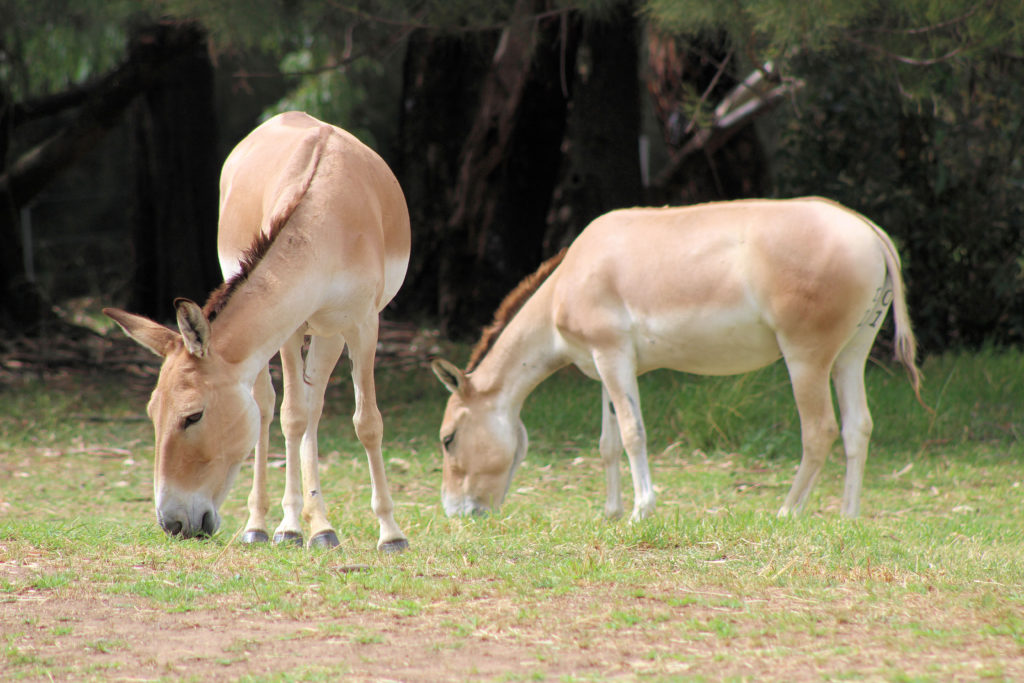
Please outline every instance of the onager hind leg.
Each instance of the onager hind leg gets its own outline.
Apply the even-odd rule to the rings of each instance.
[[[839,405],[842,424],[842,437],[847,460],[846,475],[841,513],[845,517],[854,518],[859,515],[863,476],[873,424],[867,401],[864,377],[865,364],[877,330],[865,326],[838,357],[833,369],[833,379]]]
[[[379,322],[375,311],[363,324],[346,331],[351,359],[355,402],[353,421],[357,437],[366,451],[371,479],[371,507],[379,522],[380,532],[377,549],[384,552],[400,552],[408,547],[408,541],[393,517],[394,504],[390,494],[382,456],[383,422],[377,405],[374,376],[374,364]]]
[[[829,364],[816,359],[811,361],[793,360],[786,357],[801,425],[802,447],[802,457],[794,482],[779,512],[780,517],[798,514],[802,509],[838,434],[829,380]]]
[[[252,488],[248,498],[249,516],[242,539],[243,543],[257,543],[269,541],[266,526],[266,516],[269,509],[269,499],[267,493],[267,465],[269,448],[270,428],[273,421],[276,397],[268,366],[261,371],[254,385],[253,395],[260,409],[260,432],[255,450],[253,480]]]
[[[621,492],[621,478],[619,462],[623,448],[623,444],[618,425],[614,408],[606,388],[602,384],[602,426],[599,444],[599,448],[606,474],[606,495],[605,514],[608,519],[617,519],[621,517],[624,511]]]

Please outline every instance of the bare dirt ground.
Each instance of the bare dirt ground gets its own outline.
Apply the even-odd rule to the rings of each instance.
[[[887,628],[895,620],[945,627],[973,619],[971,615],[943,612],[924,594],[897,607],[864,599],[860,588],[839,588],[833,602],[810,602],[778,590],[728,607],[692,602],[671,607],[670,596],[728,596],[667,582],[625,602],[602,586],[529,604],[532,616],[525,620],[516,601],[500,594],[457,603],[440,600],[411,616],[384,604],[376,610],[323,612],[306,620],[211,603],[181,614],[167,611],[136,597],[93,593],[81,587],[48,591],[27,590],[0,600],[0,625],[20,657],[34,661],[29,680],[183,680],[233,680],[247,676],[379,681],[721,679],[727,678],[798,681],[852,676],[860,680],[885,680],[897,675],[947,680],[984,678],[998,661],[997,679],[1024,680],[1024,653],[1019,645],[981,635],[965,637],[954,649],[915,644],[914,630]],[[13,581],[31,568],[0,562],[0,579]],[[618,613],[643,614],[643,621],[608,627]],[[815,627],[789,630],[782,626],[790,615]],[[732,624],[726,634],[713,625]],[[749,618],[752,611],[767,618]]]

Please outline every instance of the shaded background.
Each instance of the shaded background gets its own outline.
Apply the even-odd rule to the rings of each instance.
[[[599,214],[622,206],[676,204],[756,196],[825,195],[861,211],[884,227],[900,245],[916,332],[926,351],[1024,341],[1024,166],[1020,153],[1024,137],[1024,4],[1007,0],[900,0],[884,3],[676,0],[559,2],[535,0],[422,2],[113,0],[0,0],[0,325],[10,334],[45,334],[65,324],[54,312],[116,304],[165,320],[177,295],[201,300],[220,280],[215,253],[217,176],[226,153],[254,126],[277,111],[299,108],[352,131],[386,157],[405,189],[413,223],[413,260],[405,285],[385,317],[439,327],[449,337],[473,336],[507,291]]]

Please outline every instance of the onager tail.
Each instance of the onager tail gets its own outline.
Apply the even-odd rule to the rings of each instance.
[[[865,218],[866,222],[872,227],[885,247],[885,257],[888,274],[893,290],[893,298],[892,307],[895,325],[894,345],[896,358],[905,366],[917,400],[924,407],[930,410],[923,400],[920,393],[922,374],[916,364],[916,339],[913,333],[908,309],[905,297],[905,288],[901,273],[901,265],[898,253],[890,237],[875,223]]]

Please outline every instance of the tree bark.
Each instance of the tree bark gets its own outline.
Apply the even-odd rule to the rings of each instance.
[[[171,317],[173,298],[181,296],[201,301],[221,280],[216,253],[217,208],[219,166],[214,105],[213,69],[208,56],[205,34],[193,24],[157,24],[140,30],[131,37],[132,58],[143,62],[174,63],[175,68],[146,92],[131,113],[136,137],[135,174],[137,203],[135,217],[135,270],[131,307],[138,312],[159,319]]]
[[[0,164],[4,171],[0,178],[0,238],[6,246],[0,261],[0,326],[31,333],[48,315],[51,306],[36,285],[27,278],[22,260],[22,243],[20,231],[20,211],[54,178],[102,140],[105,134],[117,124],[123,113],[139,95],[167,79],[187,79],[197,72],[190,64],[205,60],[209,70],[204,41],[197,41],[198,28],[191,24],[155,27],[138,32],[125,62],[92,85],[73,87],[66,92],[40,100],[22,103],[0,102],[1,120],[4,150],[12,130],[19,123],[64,112],[69,108],[78,107],[69,123],[8,166]],[[185,122],[175,131],[162,131],[175,139],[168,145],[191,149],[200,160],[215,153],[212,125],[189,130],[187,122],[199,119],[191,110],[212,113],[211,97],[196,97],[195,92],[179,89],[176,94],[184,98],[176,104],[184,111]],[[216,211],[216,163],[213,173],[200,170],[191,182],[208,184],[214,196],[194,203],[188,196],[179,198],[186,206],[200,204],[206,208],[179,223],[179,228],[186,237],[197,228],[206,232],[204,260],[212,258]],[[170,250],[163,252],[161,259],[181,258],[182,254]],[[206,276],[203,287],[213,286],[217,278]],[[197,164],[183,152],[189,170]],[[155,266],[148,264],[141,269],[153,275]],[[179,35],[178,41],[160,38],[170,34]],[[201,293],[196,287],[189,292]],[[163,92],[172,92],[170,85]],[[176,175],[191,173],[187,170]]]
[[[569,114],[565,160],[555,208],[545,241],[545,253],[553,253],[570,242],[594,218],[613,209],[642,204],[643,192],[639,161],[639,139],[641,118],[638,43],[639,30],[633,2],[623,2],[616,5],[607,19],[584,20]]]
[[[438,316],[443,332],[450,336],[473,335],[512,286],[535,268],[541,257],[541,239],[557,173],[565,119],[566,96],[561,87],[564,57],[562,19],[558,15],[539,20],[533,17],[548,6],[543,1],[519,0],[512,20],[500,36],[491,39],[438,37],[420,33],[407,54],[404,97],[407,117],[402,124],[402,161],[399,173],[413,212],[415,260],[399,299],[399,310]]]
[[[41,324],[52,317],[48,299],[27,275],[22,258],[23,243],[21,233],[20,212],[50,181],[98,143],[153,74],[150,65],[134,63],[129,60],[91,86],[72,88],[73,96],[56,96],[30,104],[11,102],[5,90],[0,103],[0,134],[3,138],[0,166],[4,171],[0,176],[0,239],[5,246],[0,265],[0,328],[34,334]],[[63,107],[82,105],[69,123],[7,167],[6,152],[14,129],[18,124],[40,116],[61,113]]]
[[[497,37],[479,36],[474,40],[439,34],[428,30],[418,30],[409,37],[403,68],[403,88],[399,121],[399,156],[395,169],[409,205],[413,236],[412,258],[405,282],[391,308],[403,318],[433,318],[438,315],[441,282],[465,264],[448,224],[453,202],[453,189],[459,166],[461,145],[470,126],[477,102],[477,91],[489,64],[487,57],[493,50]]]

